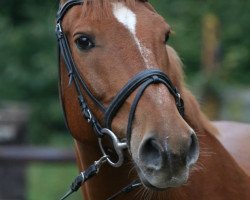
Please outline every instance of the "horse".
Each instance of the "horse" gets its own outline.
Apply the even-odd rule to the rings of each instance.
[[[161,199],[210,200],[237,199],[246,200],[250,198],[250,175],[249,153],[250,125],[230,122],[210,122],[202,112],[196,99],[185,85],[183,75],[181,60],[173,48],[169,46],[168,40],[171,35],[171,29],[168,23],[155,10],[147,0],[61,0],[57,20],[56,32],[59,44],[60,53],[59,64],[59,92],[67,126],[74,139],[75,148],[78,166],[80,171],[86,170],[94,162],[97,175],[85,182],[81,187],[85,200],[105,200],[135,180],[142,186],[118,196],[117,199]],[[101,156],[102,161],[98,160]]]

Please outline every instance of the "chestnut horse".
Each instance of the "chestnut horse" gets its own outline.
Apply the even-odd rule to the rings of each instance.
[[[126,194],[119,195],[117,199],[146,199],[224,200],[245,200],[250,199],[250,166],[248,157],[250,146],[250,126],[232,123],[215,123],[217,129],[202,113],[196,100],[183,83],[182,64],[175,51],[167,43],[172,30],[167,23],[153,8],[146,0],[87,0],[83,2],[78,0],[61,0],[61,6],[58,14],[56,30],[61,53],[60,64],[60,93],[66,121],[69,129],[74,138],[79,169],[83,171],[104,154],[105,163],[101,167],[98,174],[82,185],[84,200],[105,200],[135,179],[139,179],[143,186]]]

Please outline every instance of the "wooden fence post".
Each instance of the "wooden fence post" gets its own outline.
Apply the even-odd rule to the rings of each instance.
[[[27,116],[28,116],[26,108],[22,108],[18,105],[13,106],[7,106],[3,108],[0,108],[0,146],[2,147],[12,145],[22,145],[26,143],[25,136],[25,132],[27,120]],[[14,161],[3,162],[2,163],[0,159],[0,200],[25,200],[26,198],[25,194],[26,188],[26,163],[18,163],[18,164]]]
[[[202,40],[202,64],[203,70],[206,75],[206,76],[210,76],[213,73],[219,68],[220,60],[220,52],[219,35],[220,25],[219,20],[216,15],[212,14],[212,13],[205,14],[205,15],[203,19]]]
[[[220,97],[217,91],[218,88],[213,87],[217,84],[212,83],[216,80],[216,73],[218,73],[218,69],[220,65],[220,38],[219,40],[220,25],[219,20],[217,16],[211,13],[206,13],[203,18],[202,31],[202,73],[204,76],[206,81],[203,83],[202,92],[202,107],[203,111],[207,114],[209,118],[214,119],[218,118],[220,107]]]

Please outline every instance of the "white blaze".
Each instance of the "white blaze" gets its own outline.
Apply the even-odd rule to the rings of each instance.
[[[136,34],[136,15],[131,10],[121,3],[114,3],[113,6],[113,13],[117,20],[121,23],[134,35]]]
[[[118,22],[120,22],[125,28],[129,30],[132,35],[134,40],[143,59],[146,67],[147,69],[154,68],[154,65],[153,62],[149,59],[153,57],[152,54],[151,50],[144,46],[141,42],[136,35],[136,25],[137,21],[136,14],[127,7],[122,3],[113,3],[113,13]],[[159,98],[156,98],[159,105],[166,103],[166,101],[169,99],[165,98],[164,97],[164,93],[166,93],[166,89],[161,87],[159,87],[157,91],[159,92],[155,95]]]
[[[149,59],[149,58],[152,53],[149,49],[144,46],[137,37],[136,34],[136,23],[137,21],[135,13],[132,11],[122,3],[113,3],[113,13],[115,17],[118,21],[119,22],[124,25],[126,29],[128,29],[131,33],[140,52],[142,56],[144,61],[147,68],[152,68],[153,66],[152,62]]]

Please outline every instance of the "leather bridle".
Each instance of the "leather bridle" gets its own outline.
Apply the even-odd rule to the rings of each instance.
[[[102,161],[104,160],[114,167],[120,167],[124,162],[123,150],[130,147],[130,142],[132,131],[132,127],[137,105],[147,87],[153,84],[164,84],[175,99],[177,108],[180,114],[184,117],[184,103],[177,89],[172,83],[168,76],[158,69],[149,69],[142,71],[129,80],[125,86],[118,92],[108,107],[105,107],[91,92],[84,80],[84,74],[80,73],[79,69],[76,65],[73,59],[67,38],[63,30],[62,21],[68,10],[74,6],[83,4],[84,0],[69,0],[62,6],[58,10],[56,22],[56,33],[59,49],[59,53],[63,58],[69,77],[69,85],[73,82],[77,93],[80,107],[83,115],[93,128],[99,141],[100,148],[103,154]],[[111,126],[114,118],[121,107],[128,98],[136,89],[137,92],[131,106],[128,119],[126,141],[121,142],[113,132]],[[118,157],[118,161],[113,161],[105,151],[102,144],[102,138],[107,135],[111,140]],[[101,125],[91,110],[83,94],[83,90],[94,103],[104,114],[104,124]]]

